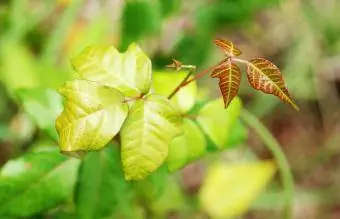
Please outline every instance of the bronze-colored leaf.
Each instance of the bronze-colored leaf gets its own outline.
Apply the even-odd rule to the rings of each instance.
[[[280,99],[289,104],[298,111],[299,109],[290,95],[287,88],[286,88],[284,80],[280,71],[272,62],[263,58],[253,58],[249,63],[247,67],[247,74],[248,80],[251,85],[254,89],[262,91],[265,93],[272,94],[279,97]]]
[[[219,78],[219,85],[221,93],[223,97],[225,108],[226,108],[237,94],[240,86],[241,78],[241,72],[239,67],[235,64],[230,61],[228,61],[228,62],[214,70],[211,75],[212,78]]]
[[[238,56],[242,54],[241,50],[234,46],[233,42],[229,40],[221,39],[216,39],[215,38],[214,43],[221,48],[224,52],[230,56]]]
[[[168,65],[166,65],[166,67],[175,69],[177,71],[181,69],[182,67],[182,63],[179,61],[175,59],[172,59],[173,63],[172,63]]]

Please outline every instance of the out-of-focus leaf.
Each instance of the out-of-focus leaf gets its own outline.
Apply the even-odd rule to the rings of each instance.
[[[15,91],[20,88],[33,88],[39,86],[39,79],[36,70],[36,64],[33,55],[23,46],[8,40],[1,43],[0,61],[0,65],[2,65],[2,68],[0,72],[0,79],[6,87],[7,91],[11,96],[15,96]]]
[[[229,40],[223,39],[215,39],[214,42],[217,46],[221,48],[226,54],[226,55],[231,56],[238,56],[242,54],[241,50],[234,46],[233,42]]]
[[[219,78],[219,86],[223,99],[225,107],[226,109],[230,103],[233,99],[235,97],[236,97],[240,86],[241,80],[241,71],[239,67],[235,64],[230,61],[226,63],[226,64],[219,67],[214,70],[211,75],[212,78]]]
[[[197,121],[203,130],[208,136],[213,143],[220,149],[225,148],[228,144],[229,138],[231,133],[231,129],[236,121],[239,115],[242,105],[241,100],[236,97],[232,101],[227,109],[225,109],[223,103],[223,99],[221,98],[211,101],[204,105],[200,110],[197,117]]]
[[[168,149],[172,139],[176,136],[182,133],[181,126],[182,118],[179,111],[164,97],[156,94],[151,94],[142,99],[136,101],[131,107],[127,118],[120,132],[121,140],[121,148],[123,168],[126,180],[141,180],[161,166],[168,154]]]
[[[79,55],[71,60],[74,68],[82,79],[93,81],[114,88],[118,90],[127,96],[132,97],[137,97],[148,92],[151,85],[151,75],[152,71],[151,66],[151,62],[147,55],[145,54],[137,44],[132,43],[126,52],[121,54],[114,46],[92,46],[88,47]]]
[[[0,172],[0,215],[2,216],[21,217],[26,218],[44,210],[55,206],[67,200],[72,193],[76,181],[78,168],[80,161],[73,158],[68,158],[62,155],[58,152],[41,152],[39,153],[30,153],[11,161],[7,162]]]
[[[175,11],[179,8],[181,2],[179,1],[181,0],[159,0],[162,11],[163,16],[167,16],[174,12]]]
[[[186,76],[188,72],[184,71],[179,71],[177,72],[154,72],[152,86],[155,92],[167,97],[171,94],[171,93],[182,81]],[[193,82],[184,87],[171,98],[171,102],[180,109],[181,112],[184,113],[188,112],[192,108],[195,103],[195,100],[197,92],[197,86],[196,82]]]
[[[130,42],[134,42],[144,36],[155,34],[160,30],[161,26],[161,13],[160,6],[158,1],[151,1],[138,0],[134,1],[127,1],[124,8],[122,17],[121,21],[122,29],[122,34],[121,38],[122,40],[121,45],[124,50]]]
[[[248,130],[242,123],[239,119],[234,123],[234,124],[230,130],[229,138],[228,141],[227,146],[228,144],[228,148],[237,146],[245,142],[248,136]]]
[[[110,145],[104,149],[97,152],[93,152],[89,153],[85,156],[80,170],[76,195],[77,218],[82,219],[88,219],[107,218],[112,215],[117,214],[121,214],[125,216],[124,218],[132,218],[133,210],[133,191],[130,184],[124,179],[124,175],[121,167],[119,151],[117,145]]]
[[[43,129],[47,133],[55,140],[59,139],[55,127],[55,121],[58,116],[62,111],[63,107],[62,101],[62,97],[56,92],[52,90],[35,88],[36,89],[21,89],[17,91],[17,93],[22,103],[25,110],[37,124],[39,128]]]
[[[255,199],[270,181],[274,174],[276,169],[275,164],[271,161],[264,161],[264,162],[241,164],[228,164],[218,163],[210,168],[199,193],[199,199],[204,210],[213,218],[233,218],[238,217],[245,213]]]
[[[247,67],[247,74],[248,80],[251,85],[254,89],[259,90],[265,93],[272,94],[278,97],[283,101],[291,105],[294,109],[299,110],[299,109],[290,95],[286,87],[281,73],[279,69],[271,62],[263,58],[253,58],[249,63]]]
[[[92,150],[98,150],[104,147],[119,131],[128,113],[128,107],[127,103],[124,103],[124,96],[118,91],[109,87],[99,85],[95,82],[80,80],[74,80],[76,81],[66,82],[65,84],[59,91],[67,100],[64,111],[62,113],[56,120],[56,128],[60,137],[60,149],[64,152],[74,152]]]
[[[169,150],[169,154],[167,158],[168,167],[170,171],[174,171],[181,168],[188,163],[193,161],[199,158],[205,153],[206,149],[206,141],[204,135],[200,129],[194,122],[189,119],[184,119],[183,122],[182,127],[184,134],[174,138],[170,146]]]

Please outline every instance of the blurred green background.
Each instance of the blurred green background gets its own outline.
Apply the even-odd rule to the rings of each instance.
[[[274,62],[282,71],[287,86],[301,110],[296,112],[275,97],[256,92],[243,80],[239,95],[246,109],[256,115],[269,129],[281,145],[291,166],[296,186],[293,218],[309,219],[340,218],[340,135],[340,0],[147,0],[1,0],[0,8],[0,165],[31,151],[45,152],[56,148],[54,141],[56,137],[53,118],[60,113],[62,106],[58,95],[53,92],[73,76],[69,60],[80,52],[85,46],[100,43],[112,44],[124,51],[132,41],[138,42],[152,60],[154,69],[161,70],[175,58],[186,64],[196,65],[199,71],[219,61],[223,56],[213,43],[215,37],[231,39],[243,52],[242,58],[247,59],[257,56],[265,57]],[[205,177],[204,172],[217,157],[232,162],[255,159],[271,159],[272,155],[253,131],[245,134],[245,139],[236,146],[222,152],[206,156],[201,160],[187,166],[172,177],[165,177],[161,170],[154,176],[153,187],[163,187],[160,198],[146,197],[137,206],[129,195],[129,185],[111,176],[105,178],[118,188],[105,190],[109,197],[96,202],[102,202],[103,217],[89,215],[83,206],[80,218],[127,218],[120,212],[131,212],[130,218],[148,218],[146,212],[157,218],[209,218],[196,202],[197,193]],[[276,176],[270,186],[249,208],[241,218],[250,219],[283,218],[282,209],[283,196],[280,187],[280,178]],[[37,210],[31,215],[12,213],[10,218],[77,218],[74,212],[79,211],[73,202],[71,188],[67,188],[62,196],[58,198],[58,204],[46,209]],[[215,80],[206,77],[198,81],[199,100],[219,97],[219,91]],[[8,204],[2,195],[18,181],[3,185],[0,180],[0,211],[18,212],[30,205]],[[92,166],[91,161],[87,163],[92,169],[81,176],[87,181],[100,176],[94,175],[98,167]],[[117,161],[113,161],[106,171],[119,172]],[[72,181],[74,171],[71,167],[63,177]],[[133,191],[149,191],[146,182]],[[42,157],[36,161],[42,166],[51,164]],[[81,199],[91,203],[92,196],[78,195]],[[86,157],[95,164],[97,157]],[[43,199],[54,199],[52,193]],[[56,181],[54,186],[60,186],[58,179],[51,179]],[[117,152],[113,150],[108,152],[116,156]],[[240,171],[240,175],[248,174]]]

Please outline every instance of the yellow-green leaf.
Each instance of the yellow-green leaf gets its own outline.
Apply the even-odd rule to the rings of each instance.
[[[204,155],[206,148],[206,140],[204,135],[198,126],[194,122],[189,119],[183,119],[182,130],[184,131],[183,135],[174,138],[170,146],[169,150],[169,154],[167,158],[168,168],[170,171],[174,171],[183,167],[188,163],[193,161]]]
[[[136,43],[131,43],[126,53],[120,53],[114,46],[95,46],[87,47],[82,53],[72,60],[73,66],[79,76],[83,79],[96,82],[117,89],[127,96],[132,97],[136,97],[146,93],[149,91],[151,84],[151,72],[152,74],[151,62],[147,55],[146,55]]]
[[[64,86],[60,88],[60,92],[67,100],[64,111],[62,113],[56,120],[56,128],[60,137],[60,149],[64,152],[69,152],[93,150],[98,150],[105,146],[119,131],[128,113],[128,105],[124,101],[124,96],[118,91],[112,88],[98,85],[96,82],[92,82],[81,80],[74,80],[76,81],[66,82]]]
[[[127,180],[140,180],[144,178],[161,166],[168,154],[168,150],[171,140],[176,136],[182,133],[181,126],[182,119],[180,113],[165,97],[155,94],[151,94],[142,99],[136,101],[131,107],[128,117],[125,122],[120,133],[121,139],[121,148],[123,169]]]
[[[152,86],[155,92],[167,97],[171,94],[171,93],[182,81],[186,76],[188,72],[186,71],[178,71],[176,72],[154,72]],[[195,103],[197,92],[197,86],[196,82],[192,82],[183,88],[171,98],[171,102],[180,109],[181,112],[184,113],[188,112],[192,108]]]
[[[227,109],[224,108],[224,104],[222,98],[217,99],[209,102],[205,105],[200,110],[197,117],[197,120],[203,130],[217,147],[221,149],[228,145],[228,141],[230,134],[230,129],[232,128],[238,117],[242,106],[241,100],[239,98],[235,97],[230,104]]]
[[[275,164],[271,161],[265,161],[263,162],[245,164],[226,164],[220,163],[211,167],[206,176],[199,193],[199,200],[205,212],[209,214],[213,218],[233,218],[238,217],[245,213],[254,200],[263,190],[270,181],[276,170]]]
[[[248,80],[251,85],[254,89],[259,90],[265,93],[272,94],[278,97],[283,101],[291,105],[295,110],[300,110],[290,95],[287,88],[286,88],[284,80],[280,71],[272,62],[263,58],[253,58],[249,63],[247,69],[247,74]]]

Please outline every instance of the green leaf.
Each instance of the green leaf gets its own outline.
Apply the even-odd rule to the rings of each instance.
[[[64,152],[71,152],[93,150],[98,150],[104,147],[119,131],[128,113],[128,105],[124,101],[124,96],[119,92],[112,88],[101,86],[94,82],[79,80],[68,82],[66,82],[64,86],[60,89],[60,93],[67,99],[66,105],[64,110],[58,118],[56,122],[56,128],[60,137],[60,149]]]
[[[206,148],[206,140],[204,135],[198,126],[194,122],[189,119],[184,119],[183,121],[182,130],[184,130],[184,134],[174,138],[170,145],[169,154],[167,158],[168,167],[170,171],[174,171],[183,167],[190,162],[194,161],[200,157],[205,154]]]
[[[72,158],[68,158],[62,155],[58,152],[42,152],[38,153],[30,153],[11,161],[7,162],[0,172],[0,216],[25,217],[30,216],[49,208],[53,207],[62,202],[66,201],[72,193],[76,181],[78,168],[79,164],[79,160]]]
[[[240,216],[245,213],[255,199],[270,181],[274,174],[276,169],[275,165],[272,161],[243,164],[228,164],[218,163],[210,168],[199,192],[199,200],[205,212],[209,214],[213,218],[235,218]]]
[[[62,98],[58,93],[53,90],[45,89],[41,89],[35,88],[37,89],[21,89],[17,91],[17,93],[22,103],[25,110],[37,124],[39,128],[40,128],[50,135],[54,140],[58,140],[58,135],[55,128],[55,121],[57,117],[62,111],[63,107]]]
[[[156,94],[151,94],[142,99],[138,100],[132,105],[128,116],[121,130],[121,148],[123,168],[126,180],[141,180],[161,166],[168,154],[168,148],[172,139],[176,136],[182,133],[181,127],[182,118],[179,111],[164,97]]]
[[[221,98],[211,101],[204,105],[197,115],[197,120],[203,130],[209,137],[214,144],[220,149],[226,148],[230,135],[231,129],[236,121],[239,115],[242,105],[241,100],[236,97],[230,104],[227,109],[224,109],[223,99]]]
[[[78,182],[78,187],[76,195],[77,218],[82,219],[90,219],[105,218],[118,213],[125,215],[125,218],[132,218],[128,216],[132,213],[133,191],[130,184],[124,179],[124,175],[121,167],[119,151],[117,145],[110,145],[104,149],[97,152],[93,152],[89,153],[85,156],[80,170]]]
[[[237,146],[245,142],[247,138],[249,133],[247,128],[243,125],[241,121],[238,119],[234,124],[230,130],[230,133],[227,145],[228,147],[228,148]]]
[[[153,77],[153,81],[152,86],[155,92],[167,97],[171,94],[171,93],[182,81],[188,73],[187,71],[180,71],[176,72],[154,72]],[[180,91],[171,98],[171,102],[180,109],[181,113],[186,113],[194,106],[197,93],[197,85],[195,81],[180,89]]]
[[[81,78],[92,81],[117,89],[127,96],[132,97],[137,97],[148,92],[151,85],[151,75],[152,71],[151,66],[151,62],[147,55],[145,54],[137,44],[132,43],[126,52],[121,54],[114,46],[91,46],[86,48],[82,53],[72,60],[73,67]]]

